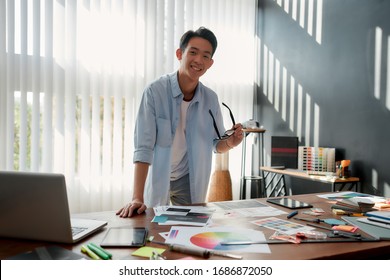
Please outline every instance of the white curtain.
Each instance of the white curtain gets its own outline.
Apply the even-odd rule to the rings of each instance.
[[[42,172],[58,172],[66,175],[71,212],[115,210],[130,200],[132,194],[133,154],[133,132],[134,122],[143,88],[160,75],[174,71],[178,66],[175,53],[180,37],[185,31],[203,26],[211,29],[216,34],[219,44],[215,57],[215,64],[201,80],[219,94],[220,100],[230,105],[237,121],[242,122],[252,117],[255,57],[255,24],[256,0],[81,0],[0,0],[0,169]],[[229,168],[232,175],[235,197],[238,197],[238,191],[241,161],[241,148],[231,151]],[[231,126],[229,115],[225,112],[226,128]]]

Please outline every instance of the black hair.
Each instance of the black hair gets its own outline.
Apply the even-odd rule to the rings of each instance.
[[[196,31],[190,30],[183,34],[180,40],[180,48],[184,53],[185,48],[187,47],[188,43],[191,39],[195,37],[199,37],[209,41],[212,47],[212,52],[211,56],[213,56],[216,50],[217,46],[217,41],[216,37],[213,32],[208,29],[204,27],[199,27]]]

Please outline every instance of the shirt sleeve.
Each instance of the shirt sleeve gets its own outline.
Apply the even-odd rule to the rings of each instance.
[[[216,99],[216,103],[215,101],[214,105],[212,109],[212,112],[214,116],[216,123],[218,131],[221,137],[225,132],[227,130],[225,129],[222,114],[221,109],[217,95],[215,93]],[[217,145],[219,142],[218,135],[216,131],[214,131],[213,149],[213,153],[217,153]]]
[[[157,125],[155,109],[155,102],[150,87],[144,91],[141,101],[135,125],[134,136],[134,153],[133,162],[143,162],[151,164],[153,160],[153,152],[156,142],[156,133]]]

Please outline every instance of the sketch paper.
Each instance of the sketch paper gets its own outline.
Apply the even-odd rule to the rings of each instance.
[[[212,204],[224,210],[226,215],[233,217],[263,217],[276,216],[286,214],[288,213],[284,211],[260,202],[256,200],[237,200],[235,201],[216,202]]]

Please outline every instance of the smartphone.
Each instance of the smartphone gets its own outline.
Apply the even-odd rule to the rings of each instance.
[[[266,200],[267,202],[275,204],[281,206],[291,209],[309,208],[313,207],[312,205],[307,203],[303,202],[288,198],[271,198]]]
[[[103,247],[140,247],[145,246],[148,233],[147,229],[143,227],[112,227],[114,228],[109,228],[100,245]]]

